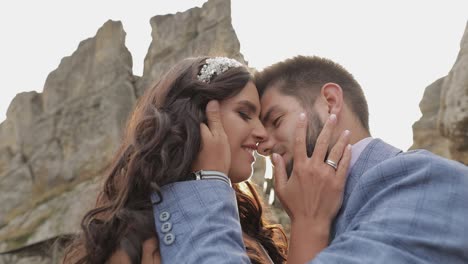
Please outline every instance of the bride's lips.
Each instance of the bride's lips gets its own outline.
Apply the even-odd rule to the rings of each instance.
[[[242,149],[247,153],[250,158],[251,162],[254,162],[255,160],[254,153],[257,149],[257,146],[253,144],[248,144],[250,145],[242,145]]]

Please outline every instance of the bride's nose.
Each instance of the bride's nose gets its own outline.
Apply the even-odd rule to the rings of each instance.
[[[260,143],[266,140],[267,140],[268,136],[267,132],[264,126],[259,122],[258,123],[255,127],[252,132],[253,137],[254,136],[256,143]]]

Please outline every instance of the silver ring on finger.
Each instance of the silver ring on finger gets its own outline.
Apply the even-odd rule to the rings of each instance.
[[[326,164],[330,166],[336,171],[337,169],[337,163],[329,159],[328,158],[325,162]]]

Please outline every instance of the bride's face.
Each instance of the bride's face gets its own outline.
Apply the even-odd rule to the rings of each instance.
[[[255,160],[254,153],[257,148],[257,143],[263,141],[267,136],[266,131],[259,118],[260,110],[260,105],[258,92],[253,82],[249,82],[241,91],[240,93],[233,97],[220,102],[221,120],[230,145],[231,155],[231,167],[229,172],[229,176],[232,182],[236,183],[247,180],[252,175],[252,165]]]

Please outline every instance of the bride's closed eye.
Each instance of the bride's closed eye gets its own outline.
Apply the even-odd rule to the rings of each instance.
[[[249,100],[242,100],[238,102],[237,103],[236,111],[243,120],[246,121],[252,120],[255,116],[257,112],[258,106],[257,106]]]
[[[247,121],[253,119],[248,115],[250,114],[248,114],[244,111],[238,111],[238,113],[243,120]]]

